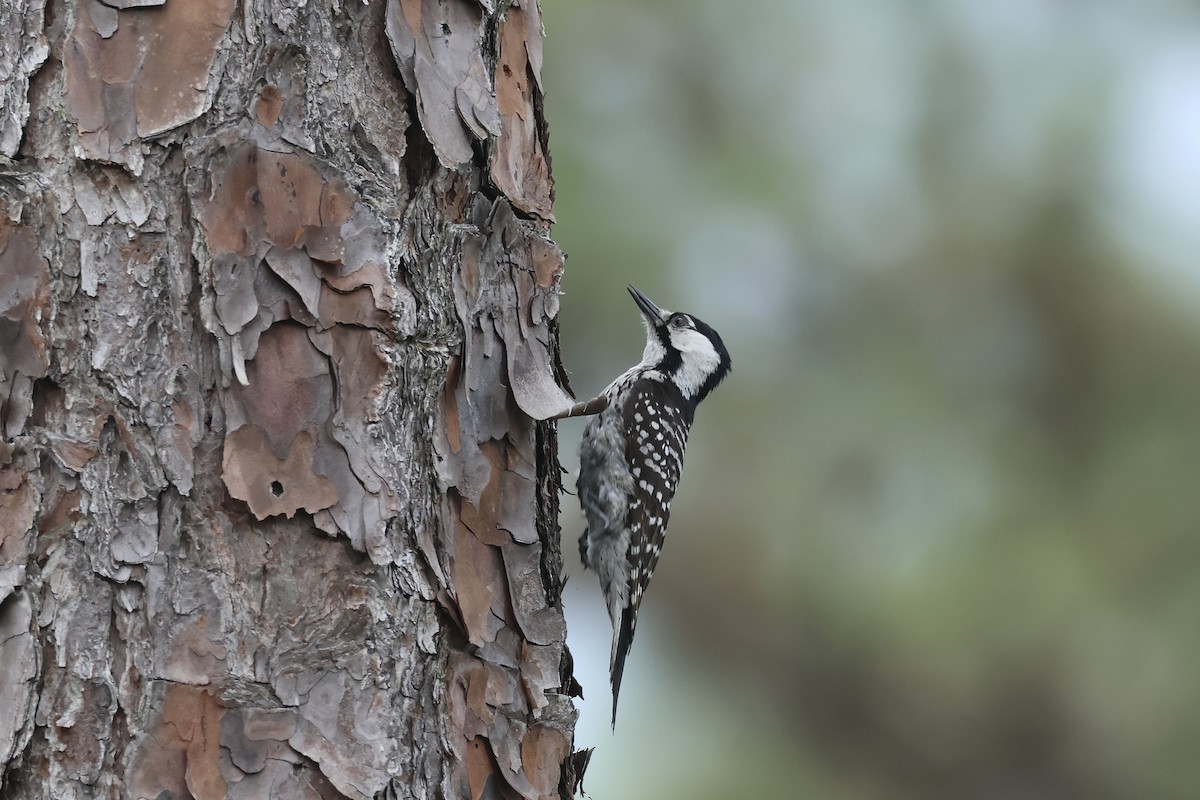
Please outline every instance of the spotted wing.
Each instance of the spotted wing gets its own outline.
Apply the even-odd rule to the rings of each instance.
[[[678,485],[691,417],[686,404],[673,385],[643,378],[632,386],[623,411],[626,440],[626,456],[633,478],[634,488],[626,520],[630,534],[628,604],[623,610],[615,638],[610,671],[613,690],[613,718],[615,723],[617,698],[625,661],[633,639],[640,602],[658,563],[669,517],[671,501]]]

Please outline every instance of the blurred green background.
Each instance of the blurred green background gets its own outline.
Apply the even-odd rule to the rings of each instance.
[[[566,363],[579,396],[591,396],[641,355],[642,327],[623,286],[632,281],[663,306],[694,312],[721,331],[734,359],[733,375],[700,409],[661,567],[644,604],[615,736],[608,730],[608,623],[594,575],[581,573],[573,543],[584,524],[572,497],[564,504],[570,642],[586,695],[576,746],[597,746],[584,786],[592,798],[1200,798],[1200,9],[1195,2],[1040,0],[813,1],[807,0],[545,0],[545,85],[557,190],[555,238],[568,253],[562,323]],[[573,487],[581,421],[561,425],[563,458]]]

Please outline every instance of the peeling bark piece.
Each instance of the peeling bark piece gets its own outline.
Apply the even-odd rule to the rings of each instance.
[[[340,263],[344,260],[346,244],[342,237],[340,226],[336,225],[326,225],[322,226],[306,226],[304,235],[306,252],[314,259],[332,264]]]
[[[367,491],[376,494],[389,491],[391,481],[386,479],[397,466],[390,464],[378,466],[368,461],[365,454],[370,450],[370,422],[377,399],[387,377],[387,365],[382,358],[373,334],[362,329],[339,326],[329,331],[333,344],[333,361],[340,385],[348,388],[343,397],[334,416],[333,437],[343,448],[355,476]]]
[[[443,429],[434,442],[441,457],[438,463],[439,478],[446,486],[454,486],[465,501],[476,507],[480,506],[482,493],[490,482],[493,466],[477,443],[494,438],[487,430],[487,412],[495,407],[488,403],[486,393],[477,402],[465,380],[480,381],[479,374],[485,366],[490,369],[494,388],[503,379],[502,366],[497,359],[487,359],[477,354],[481,348],[471,344],[479,339],[471,333],[468,338],[466,363],[459,362],[460,369],[451,369],[448,374],[443,396]]]
[[[347,325],[378,330],[386,330],[389,326],[390,317],[375,304],[370,287],[364,286],[348,291],[338,291],[327,285],[321,285],[317,311],[317,316],[323,328],[332,328],[336,325]]]
[[[311,103],[317,94],[309,86],[310,71],[315,63],[328,63],[309,45],[302,47],[288,47],[272,55],[265,68],[265,78],[269,82],[260,95],[256,106],[265,102],[266,108],[255,108],[255,115],[262,128],[253,135],[259,144],[267,149],[276,150],[286,149],[285,144],[292,145],[307,153],[317,152],[320,147],[312,135],[323,128],[330,120],[324,119],[323,102]],[[378,19],[377,29],[382,26],[382,13],[376,15],[372,10],[372,16]],[[378,32],[370,34],[364,29],[361,34],[375,36],[377,41],[382,35]],[[318,83],[323,84],[325,79],[312,72]],[[392,97],[387,97],[387,105],[391,106]]]
[[[277,153],[259,149],[257,161],[257,184],[266,221],[266,234],[269,241],[282,247],[289,248],[303,244],[308,227],[320,228],[327,225],[339,226],[349,218],[351,202],[345,188],[339,183],[327,182],[307,156],[296,153]]]
[[[227,785],[220,772],[219,765],[220,748],[219,737],[219,726],[224,710],[209,693],[201,691],[189,702],[171,703],[169,695],[165,722],[175,727],[188,742],[186,751],[187,761],[185,776],[188,788],[195,800],[220,800],[225,796]]]
[[[160,6],[165,4],[166,0],[103,0],[104,4],[117,9],[123,9],[141,7],[147,7]]]
[[[496,634],[495,641],[486,643],[479,651],[481,657],[485,659],[487,662],[515,669],[519,667],[519,653],[523,642],[522,635],[516,627],[516,623],[512,622],[513,627],[502,627]]]
[[[154,4],[145,0],[123,0],[106,5],[134,8],[118,15],[116,32],[102,19],[92,19],[89,3],[78,5],[78,18],[64,55],[67,74],[67,111],[79,127],[79,143],[85,157],[127,165],[137,174],[142,170],[142,156],[134,141],[166,131],[199,117],[210,106],[210,72],[220,43],[230,23],[234,0],[194,0],[166,3],[162,9],[149,12],[132,7]]]
[[[499,134],[499,118],[494,97],[480,54],[480,43],[483,37],[482,12],[476,4],[467,0],[388,0],[386,33],[406,88],[416,96],[419,118],[440,162],[448,169],[454,169],[472,160],[472,138],[480,140]]]
[[[378,396],[386,384],[387,366],[381,355],[378,336],[366,330],[338,325],[322,336],[328,340],[328,350],[339,393],[338,404],[330,419],[330,426],[318,438],[314,462],[317,470],[329,478],[337,490],[340,502],[328,511],[337,525],[336,530],[345,534],[356,549],[376,553],[383,543],[386,520],[397,506],[397,496],[403,491],[396,484],[397,465],[371,459],[373,420],[377,418]]]
[[[472,683],[478,677],[481,670],[481,660],[474,655],[469,655],[462,651],[455,651],[450,654],[445,682],[448,708],[448,721],[452,730],[463,732],[464,738],[469,739],[484,732],[482,728],[472,723],[472,719],[479,720],[479,714],[472,710],[470,697]]]
[[[535,798],[539,796],[524,773],[520,748],[520,743],[528,726],[519,719],[497,714],[489,736],[500,772],[506,782],[523,798]]]
[[[34,514],[40,510],[36,491],[26,478],[24,471],[35,466],[36,461],[27,457],[19,457],[17,464],[12,468],[0,470],[0,566],[0,603],[9,596],[16,587],[24,584],[25,559],[32,550]],[[56,521],[53,514],[46,514],[43,525]],[[57,512],[57,507],[42,511]]]
[[[369,706],[374,694],[362,691],[345,672],[331,672],[324,675],[312,688],[305,703],[299,707],[296,729],[288,741],[296,751],[314,760],[335,788],[346,797],[355,800],[371,800],[384,790],[389,781],[388,773],[376,766],[375,754],[391,752],[392,746],[376,723],[380,710]]]
[[[150,733],[134,744],[130,762],[129,792],[134,797],[190,796],[200,800],[215,800],[225,797],[227,785],[219,770],[221,720],[226,711],[206,689],[170,682],[158,682],[152,695],[152,713],[157,719]]]
[[[532,506],[535,501],[532,475],[513,471],[514,461],[521,460],[514,448],[494,439],[478,447],[493,465],[489,479],[479,497],[477,506],[465,500],[461,507],[461,517],[481,541],[498,546],[506,545],[513,541],[523,544],[538,542],[537,532],[532,523]]]
[[[489,478],[475,505],[466,499],[460,506],[460,518],[482,542],[495,546],[503,546],[511,541],[509,534],[500,526],[500,506],[503,501],[502,488],[504,470],[497,464],[504,459],[500,452],[503,448],[502,444],[493,440],[479,444],[479,449],[492,464]]]
[[[541,724],[535,724],[530,727],[521,741],[521,755],[523,771],[536,792],[538,798],[550,798],[558,796],[557,789],[560,777],[560,766],[565,760],[571,749],[571,744],[560,730]]]
[[[186,399],[177,399],[169,405],[171,420],[169,427],[160,428],[156,435],[156,444],[166,477],[172,481],[183,496],[190,495],[194,479],[194,451],[203,434],[200,419],[192,405]]]
[[[0,420],[4,426],[3,435],[9,438],[19,435],[22,431],[31,409],[33,381],[48,374],[49,358],[46,339],[40,321],[49,316],[49,264],[38,252],[37,243],[32,231],[22,226],[13,226],[0,217]]]
[[[89,225],[97,226],[112,220],[125,224],[140,226],[146,222],[150,214],[145,188],[132,180],[125,171],[99,168],[85,173],[77,173],[72,180],[75,203],[83,214]]]
[[[478,667],[469,674],[466,692],[466,702],[469,709],[484,727],[489,724],[494,716],[493,708],[488,702],[488,670],[483,663],[479,662]]]
[[[488,221],[488,240],[479,258],[481,274],[493,264],[510,270],[511,280],[489,283],[496,289],[475,308],[459,308],[466,324],[471,324],[474,318],[495,308],[489,316],[501,322],[497,331],[504,343],[508,383],[519,408],[533,420],[544,420],[568,412],[576,401],[559,383],[551,365],[555,363],[550,344],[549,311],[552,307],[544,299],[557,292],[556,283],[544,286],[545,277],[561,273],[563,259],[561,251],[528,223],[518,222],[508,202],[499,199],[493,204]],[[514,263],[539,265],[534,273],[513,268]],[[535,322],[530,312],[535,306],[542,310]],[[518,308],[518,314],[503,313],[500,308]]]
[[[520,696],[516,684],[514,671],[499,664],[484,662],[482,667],[487,678],[484,684],[485,691],[484,695],[487,705],[492,708],[509,708],[515,704]]]
[[[544,92],[542,80],[544,29],[540,0],[525,0],[519,4],[526,11],[526,33],[524,45],[531,70],[531,74],[537,85],[539,93]]]
[[[506,326],[505,343],[515,342],[507,348],[509,375],[511,382],[511,389],[519,406],[533,420],[547,420],[569,412],[576,400],[557,383],[552,372],[542,358],[549,348],[549,340],[522,337],[514,324]]]
[[[34,518],[40,507],[37,493],[26,477],[26,472],[35,466],[36,460],[29,454],[21,453],[12,467],[0,471],[0,763],[8,763],[22,747],[22,739],[28,735],[26,725],[36,701],[37,656],[32,603],[28,592],[24,591],[26,565],[32,553],[34,544]],[[42,525],[50,524],[50,519],[44,519]]]
[[[315,271],[312,259],[305,251],[294,249],[285,249],[277,246],[272,248],[266,255],[265,260],[272,270],[294,290],[300,298],[308,312],[314,317],[318,316],[321,291],[321,282]]]
[[[257,171],[258,149],[254,144],[247,143],[225,152],[216,162],[226,165],[225,169],[210,176],[211,184],[208,195],[194,198],[197,205],[197,216],[203,228],[208,249],[214,257],[225,254],[250,255],[254,250],[253,245],[264,235],[261,231],[263,213],[261,196],[257,192]]]
[[[455,598],[471,642],[478,646],[495,640],[497,631],[504,623],[494,615],[492,606],[495,598],[503,596],[503,570],[502,561],[496,549],[481,542],[461,521],[456,527],[455,545],[451,581],[456,590]]]
[[[9,158],[13,157],[19,149],[30,109],[28,98],[30,77],[44,62],[50,49],[43,33],[45,26],[44,16],[45,0],[6,0],[0,7],[0,108],[5,110],[0,116],[0,155]]]
[[[549,645],[566,641],[566,631],[563,617],[546,603],[540,580],[541,545],[511,546],[501,548],[514,614],[522,632],[530,642],[541,645]]]
[[[246,739],[253,742],[268,740],[283,742],[295,733],[295,714],[292,710],[276,709],[246,709],[242,715],[244,719],[242,731]]]
[[[208,615],[202,611],[194,614],[189,609],[176,609],[178,613],[186,613],[168,622],[169,632],[164,638],[161,675],[166,678],[180,683],[207,685],[225,674],[225,663],[228,659],[228,654],[220,637],[219,625],[211,623]],[[214,602],[209,587],[195,587],[197,609]],[[183,587],[187,589],[193,588],[184,582]]]
[[[466,750],[466,768],[471,800],[480,800],[485,797],[502,796],[493,783],[498,778],[496,765],[487,739],[482,736],[477,736],[468,742]]]
[[[350,453],[336,440],[322,435],[319,439],[313,465],[317,471],[329,477],[339,501],[316,516],[317,526],[331,535],[344,534],[354,549],[361,552],[372,550],[379,544],[385,522],[384,515],[386,500],[378,496],[370,496],[359,477],[355,474],[350,461]],[[361,453],[354,453],[361,460]],[[333,521],[330,525],[327,517]]]
[[[247,502],[253,514],[261,520],[277,514],[290,518],[301,508],[311,514],[334,505],[338,499],[337,493],[328,479],[315,473],[313,466],[313,438],[306,430],[297,435],[285,459],[276,459],[265,433],[255,425],[243,425],[225,438],[222,478],[232,497]]]
[[[328,263],[321,273],[322,281],[337,292],[346,295],[362,288],[369,288],[374,307],[384,321],[389,319],[401,337],[411,336],[415,322],[415,299],[406,287],[390,274],[387,266],[389,262],[388,247],[380,220],[363,203],[357,203],[347,220],[341,226],[337,241],[342,253],[338,261]],[[306,240],[306,247],[314,259],[330,261],[320,254],[321,247],[314,248],[311,232]],[[359,320],[373,318],[366,313],[370,306],[365,306],[355,315]],[[359,323],[386,330],[390,325]],[[323,288],[322,304],[330,292]],[[340,306],[340,301],[334,301],[333,305]]]
[[[313,784],[324,787],[325,782],[316,765],[293,749],[287,739],[295,733],[296,714],[294,710],[245,708],[228,710],[221,721],[221,746],[229,753],[229,764],[224,771],[229,775],[231,765],[241,773],[227,778],[230,783],[226,800],[257,800],[261,798],[310,798],[314,796],[335,796],[320,791]]]
[[[116,565],[141,564],[149,562],[157,552],[157,516],[155,508],[147,506],[136,510],[140,512],[139,517],[126,516],[127,522],[119,531],[113,534],[110,550],[112,560]]]
[[[144,61],[133,83],[138,136],[146,137],[171,129],[200,116],[209,106],[208,83],[218,44],[229,26],[235,0],[190,0],[167,3],[162,11],[147,13],[132,12],[120,15],[122,29],[133,27],[132,34],[143,42]],[[150,2],[130,2],[126,0],[129,5],[156,5]]]
[[[0,604],[0,763],[8,764],[19,749],[23,731],[35,701],[36,660],[32,605],[28,593],[23,592],[13,598],[6,592]]]
[[[540,103],[540,86],[530,80],[536,73],[527,49],[527,41],[537,42],[540,49],[541,33],[540,9],[535,1],[523,8],[515,5],[509,8],[500,24],[498,57],[494,77],[500,124],[494,147],[491,151],[489,168],[492,181],[509,199],[517,209],[550,222],[554,221],[552,210],[553,183],[545,150],[545,142],[535,105]]]
[[[268,745],[263,741],[250,739],[245,735],[244,724],[244,712],[240,709],[232,709],[222,718],[220,728],[220,745],[227,749],[232,763],[241,771],[248,774],[259,773],[265,767],[269,749]]]
[[[531,708],[537,710],[545,707],[550,703],[546,692],[562,687],[559,672],[561,657],[561,648],[557,646],[541,646],[524,643],[520,668],[521,684],[525,697]]]
[[[254,424],[265,432],[276,457],[283,460],[299,433],[306,432],[315,440],[327,424],[335,408],[334,385],[328,357],[314,346],[304,326],[291,322],[272,325],[258,340],[253,360],[248,365],[249,386],[233,388],[229,394],[229,429],[248,423]]]
[[[88,0],[88,11],[95,29],[101,37],[106,39],[112,36],[118,28],[118,14],[116,8],[97,0]]]

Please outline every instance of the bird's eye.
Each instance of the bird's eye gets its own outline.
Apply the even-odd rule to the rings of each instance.
[[[687,326],[687,318],[683,315],[675,315],[671,320],[671,326],[678,328],[682,328]]]

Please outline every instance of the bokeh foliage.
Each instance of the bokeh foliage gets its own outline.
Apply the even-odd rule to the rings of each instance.
[[[578,745],[599,745],[586,785],[593,797],[1049,798],[1200,797],[1200,324],[1200,7],[1186,2],[1076,2],[717,0],[545,2],[547,99],[557,190],[555,236],[569,254],[563,321],[566,360],[580,395],[595,391],[638,357],[641,332],[622,285],[632,281],[663,305],[695,312],[720,329],[734,356],[734,375],[700,410],[661,568],[644,608],[615,738],[606,731],[608,626],[593,575],[576,575],[567,591],[572,646],[588,695]],[[581,426],[564,423],[564,460],[568,467]],[[583,523],[566,504],[564,536],[575,537]]]

